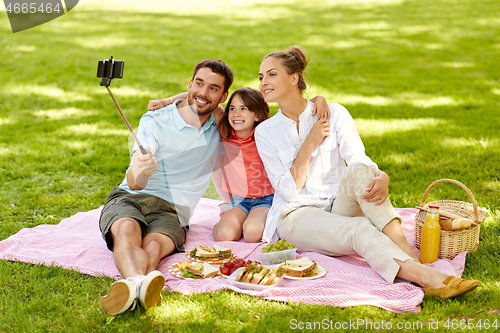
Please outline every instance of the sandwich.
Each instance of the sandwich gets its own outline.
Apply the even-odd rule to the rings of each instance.
[[[307,257],[300,257],[302,258],[291,260],[287,260],[284,265],[285,271],[285,275],[292,277],[309,277],[313,276],[317,274],[316,267],[317,267],[315,262],[311,260]]]
[[[212,247],[204,246],[198,246],[190,252],[190,257],[200,260],[219,260],[227,258],[231,256],[231,249],[222,247],[216,244]]]
[[[272,285],[278,282],[281,277],[284,274],[285,270],[283,266],[283,265],[273,267],[266,275],[265,273],[263,278],[260,282],[260,284],[265,285]]]
[[[199,278],[208,278],[216,276],[219,272],[219,268],[215,266],[209,264],[205,262],[203,263],[194,263],[183,261],[179,265],[181,271],[184,277]]]
[[[213,247],[218,253],[223,255],[227,254],[231,254],[231,249],[220,246],[216,244],[214,244]]]
[[[245,269],[241,270],[235,280],[239,282],[249,283],[252,278],[253,273],[258,269],[261,265],[255,262],[253,263]]]
[[[234,281],[240,282],[256,284],[265,285],[272,285],[278,282],[284,273],[284,269],[281,265],[273,267],[264,266],[257,263],[253,263],[247,267],[242,269]]]

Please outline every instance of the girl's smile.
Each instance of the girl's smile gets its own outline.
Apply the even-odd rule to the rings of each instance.
[[[229,107],[228,117],[231,127],[233,127],[239,137],[247,137],[252,132],[255,123],[258,119],[254,112],[250,111],[246,105],[245,106],[239,95],[233,96],[233,98]]]

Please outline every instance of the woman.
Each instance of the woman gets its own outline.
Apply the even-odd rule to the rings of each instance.
[[[333,256],[359,254],[388,282],[393,283],[396,276],[423,286],[426,293],[445,298],[455,297],[473,290],[479,285],[478,281],[461,279],[448,275],[428,266],[421,265],[408,244],[400,226],[401,219],[392,206],[388,197],[389,177],[365,154],[364,147],[349,112],[340,104],[329,104],[330,114],[328,119],[318,119],[310,114],[313,104],[302,96],[306,86],[303,75],[307,62],[304,52],[299,47],[293,47],[286,51],[271,53],[264,58],[259,70],[260,90],[268,103],[275,102],[281,107],[277,114],[257,127],[255,134],[256,143],[270,181],[275,190],[275,198],[267,219],[263,240],[269,241],[281,237],[297,245],[299,251],[313,251]]]

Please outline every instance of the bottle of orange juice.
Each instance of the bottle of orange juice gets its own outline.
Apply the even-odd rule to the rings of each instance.
[[[429,206],[425,223],[424,222],[422,233],[422,237],[420,251],[420,255],[419,259],[421,263],[431,263],[437,260],[438,256],[439,249],[440,235],[441,228],[439,222],[439,216],[438,211],[439,207],[435,206]]]

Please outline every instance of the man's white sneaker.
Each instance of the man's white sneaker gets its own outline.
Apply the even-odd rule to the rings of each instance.
[[[126,311],[130,308],[134,309],[136,302],[136,289],[134,285],[128,280],[119,280],[112,284],[107,295],[103,297],[99,300],[99,304],[104,308],[105,312],[109,315],[115,315],[120,314]]]
[[[165,279],[162,273],[158,271],[153,271],[145,276],[141,276],[135,277],[134,283],[136,287],[136,291],[137,297],[142,307],[146,309],[146,310],[161,303],[162,297],[161,293],[163,288],[165,284]]]

